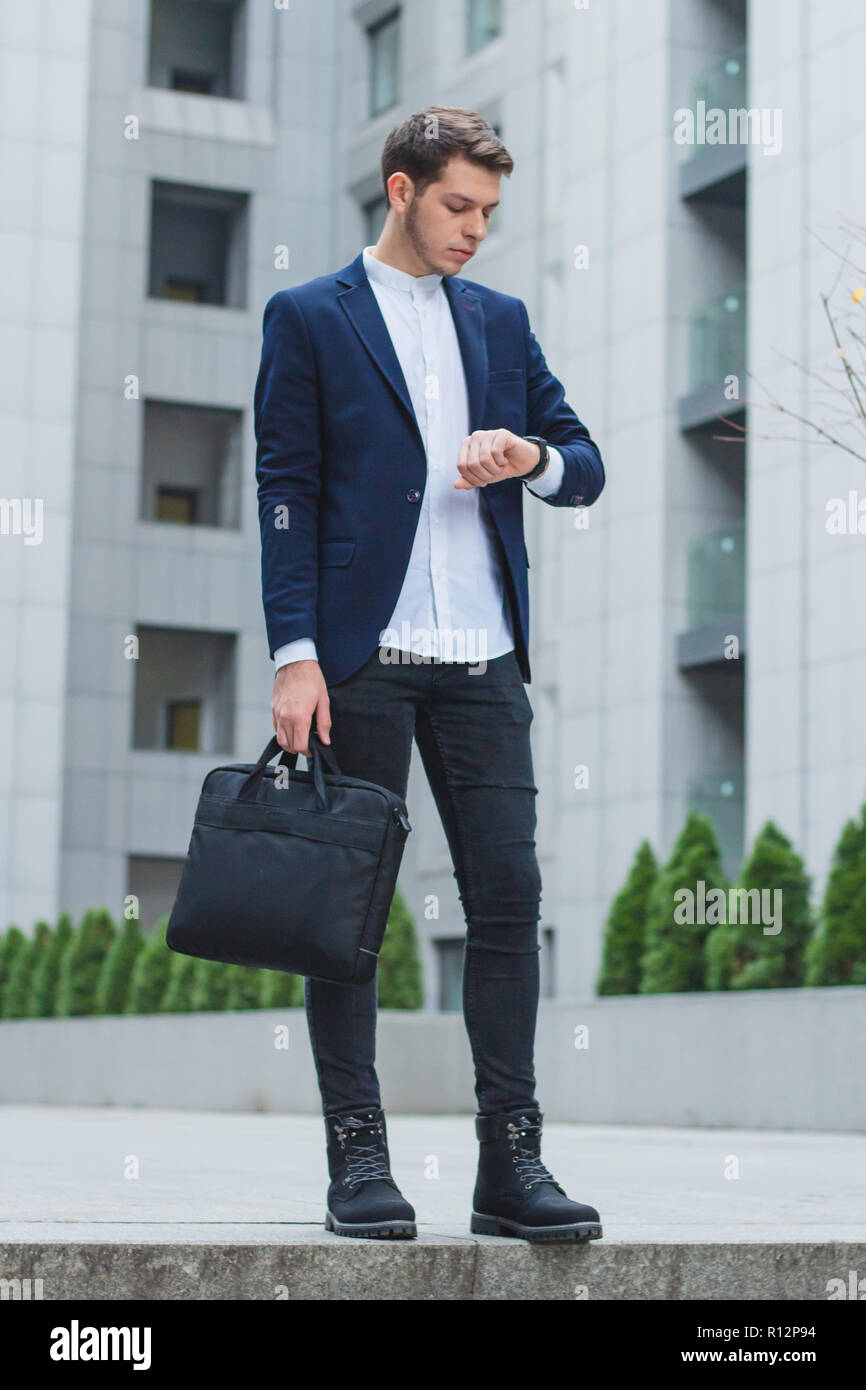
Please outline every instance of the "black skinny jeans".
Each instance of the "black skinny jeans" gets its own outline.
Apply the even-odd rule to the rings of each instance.
[[[539,991],[538,925],[541,884],[535,848],[536,811],[530,743],[531,708],[513,651],[487,662],[486,668],[419,658],[380,647],[352,677],[329,688],[332,745],[342,773],[372,781],[406,797],[413,736],[446,833],[467,928],[463,978],[463,1009],[475,1070],[478,1110],[485,1115],[535,1104],[533,1051]],[[324,1114],[381,1105],[375,1062],[377,983],[375,979],[362,988],[305,980],[305,1005]]]

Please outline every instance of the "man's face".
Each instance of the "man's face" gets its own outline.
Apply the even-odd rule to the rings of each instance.
[[[452,158],[446,167],[440,180],[429,185],[419,197],[414,197],[407,210],[404,221],[405,234],[419,260],[428,268],[427,272],[444,276],[457,274],[475,253],[486,236],[490,215],[499,202],[500,174],[460,158]]]

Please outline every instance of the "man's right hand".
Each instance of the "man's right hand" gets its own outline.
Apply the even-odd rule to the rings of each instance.
[[[276,672],[272,702],[272,714],[275,733],[280,746],[287,751],[310,757],[309,738],[312,715],[316,716],[316,731],[323,743],[330,744],[331,723],[328,691],[320,665],[317,660],[305,659],[284,665]]]

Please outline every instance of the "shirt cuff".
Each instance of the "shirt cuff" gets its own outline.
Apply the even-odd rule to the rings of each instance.
[[[313,639],[303,638],[292,641],[278,648],[274,654],[275,674],[282,666],[305,659],[317,660],[316,644]]]
[[[564,462],[560,453],[556,448],[548,445],[549,461],[548,466],[544,473],[532,482],[524,484],[529,491],[542,498],[551,496],[558,492],[562,485],[564,474]]]

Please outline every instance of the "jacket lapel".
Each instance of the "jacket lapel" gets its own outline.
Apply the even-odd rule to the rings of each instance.
[[[423,448],[423,441],[405,379],[389,334],[374,294],[363,267],[363,253],[359,253],[355,260],[338,273],[337,281],[347,287],[338,296],[341,305],[371,358],[394,392],[405,411]]]
[[[454,276],[444,277],[443,283],[450,305],[462,358],[466,381],[470,420],[470,432],[483,427],[481,423],[486,396],[488,365],[483,307],[480,297]]]
[[[339,301],[371,358],[394,392],[412,424],[423,447],[423,441],[405,379],[379,307],[363,266],[363,252],[337,274],[338,282],[346,287],[339,295]],[[488,359],[485,339],[483,306],[479,296],[453,276],[445,276],[443,282],[451,311],[465,372],[471,431],[480,428],[486,393]]]

